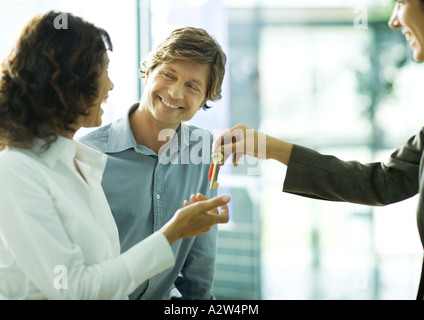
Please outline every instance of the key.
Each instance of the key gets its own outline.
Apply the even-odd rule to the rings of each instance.
[[[210,185],[210,189],[212,190],[217,189],[218,185],[219,185],[217,181],[218,179],[219,167],[224,164],[223,163],[223,158],[224,158],[222,153],[218,152],[219,153],[213,153],[211,159],[212,157],[212,161],[211,165],[209,169],[208,178],[211,182]]]

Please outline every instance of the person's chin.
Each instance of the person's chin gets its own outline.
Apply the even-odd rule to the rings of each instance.
[[[424,50],[421,49],[421,45],[419,48],[415,48],[413,51],[413,57],[415,61],[421,63],[419,62],[424,62]]]
[[[414,60],[419,63],[420,63],[424,62],[424,53],[420,54],[418,54],[414,55]]]
[[[88,128],[94,128],[98,127],[102,125],[102,120],[101,118],[99,119],[95,122],[89,124],[83,127]]]

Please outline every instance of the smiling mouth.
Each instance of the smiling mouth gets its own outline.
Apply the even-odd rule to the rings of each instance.
[[[168,107],[172,109],[179,110],[177,109],[182,109],[182,107],[176,106],[168,102],[162,98],[160,96],[160,100]]]
[[[404,34],[406,39],[410,46],[412,46],[414,44],[415,40],[415,39],[409,32]]]

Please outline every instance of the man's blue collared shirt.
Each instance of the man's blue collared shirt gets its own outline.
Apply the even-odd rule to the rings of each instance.
[[[212,141],[212,134],[206,130],[182,123],[171,140],[160,153],[160,157],[152,150],[136,143],[129,124],[129,116],[139,105],[132,106],[127,115],[78,139],[84,144],[107,155],[107,163],[103,176],[102,185],[118,227],[122,253],[161,228],[183,205],[183,200],[189,200],[190,196],[199,192],[210,198],[216,196],[216,190],[209,190],[208,174]],[[129,296],[133,299],[163,299],[174,284],[183,299],[210,299],[215,269],[217,230],[216,226],[202,236],[178,240],[172,247],[176,261],[175,266],[142,283],[136,291]],[[159,138],[164,141],[174,133],[164,130]]]

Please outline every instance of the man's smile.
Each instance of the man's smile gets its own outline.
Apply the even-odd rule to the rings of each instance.
[[[182,107],[174,105],[164,99],[160,97],[158,98],[168,107],[172,109],[182,109]]]

